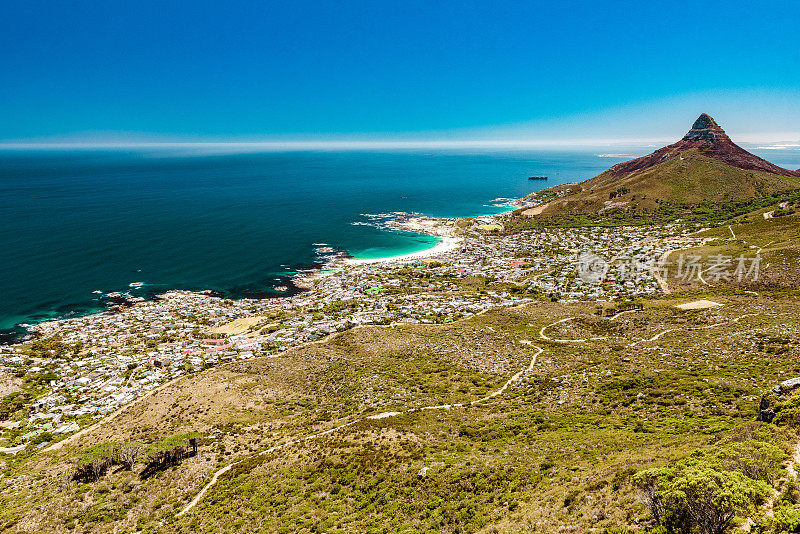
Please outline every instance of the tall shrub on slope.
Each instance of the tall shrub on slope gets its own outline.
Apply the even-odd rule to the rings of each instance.
[[[772,488],[764,481],[751,479],[740,472],[721,469],[717,462],[700,460],[689,463],[680,463],[672,467],[652,468],[636,474],[635,481],[642,491],[644,499],[657,523],[668,533],[690,534],[694,529],[703,534],[723,534],[729,529],[734,518],[749,513],[755,505],[772,493]]]

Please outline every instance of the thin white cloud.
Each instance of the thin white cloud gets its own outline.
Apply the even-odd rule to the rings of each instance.
[[[710,113],[736,142],[751,147],[772,147],[785,144],[789,150],[800,138],[800,91],[733,90],[678,95],[657,100],[643,101],[620,107],[593,110],[561,116],[554,115],[533,121],[445,130],[410,132],[364,132],[357,134],[326,133],[286,134],[268,134],[258,137],[211,136],[203,138],[117,131],[105,132],[84,132],[48,138],[0,141],[0,150],[25,149],[183,149],[197,153],[252,152],[320,150],[325,151],[363,150],[514,149],[548,149],[590,147],[615,147],[609,153],[625,153],[629,150],[644,147],[657,147],[674,142],[682,137],[700,113]]]
[[[278,141],[256,142],[124,142],[107,143],[99,142],[77,143],[42,142],[38,143],[0,143],[0,150],[90,150],[97,149],[140,150],[178,149],[220,153],[235,152],[316,151],[380,150],[433,149],[521,149],[593,147],[613,146],[619,144],[629,146],[640,145],[643,141],[635,139],[588,139],[564,139],[542,140],[518,139],[454,139],[432,140],[423,139],[371,141],[363,140]]]
[[[772,150],[800,150],[800,144],[774,144],[770,145],[756,146],[755,149]]]

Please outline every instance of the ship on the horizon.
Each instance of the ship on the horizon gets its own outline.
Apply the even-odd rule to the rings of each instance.
[[[547,180],[548,178],[548,176],[530,176],[529,175],[528,180]]]

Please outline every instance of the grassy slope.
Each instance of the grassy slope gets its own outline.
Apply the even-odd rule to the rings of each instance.
[[[782,289],[797,290],[800,273],[800,214],[765,219],[762,213],[774,210],[776,206],[759,210],[737,219],[730,224],[701,232],[696,235],[715,238],[704,246],[680,251],[685,255],[700,255],[704,260],[719,255],[737,258],[742,255],[752,259],[758,252],[761,257],[760,279],[755,283],[717,283],[707,280],[712,286],[737,286],[751,290],[774,289]],[[676,290],[697,290],[708,287],[698,280],[676,283],[670,281],[670,287]],[[669,256],[669,261],[675,262],[679,253],[674,253]]]
[[[682,312],[670,307],[675,301],[650,301],[643,312],[626,314],[614,321],[593,317],[591,305],[536,304],[527,308],[502,310],[450,325],[434,327],[363,328],[345,333],[329,343],[289,351],[285,356],[218,367],[185,379],[129,410],[113,424],[58,452],[8,461],[0,487],[0,506],[3,530],[26,532],[118,532],[397,531],[555,530],[645,524],[647,515],[630,483],[630,475],[642,467],[682,457],[723,431],[754,417],[755,397],[781,379],[800,374],[798,341],[785,333],[800,328],[796,297],[714,297],[727,305],[715,310]],[[71,461],[107,441],[151,441],[192,430],[214,437],[203,441],[199,456],[144,482],[128,471],[116,472],[91,485],[66,485],[62,481]],[[533,372],[521,383],[485,406],[431,411],[362,422],[335,433],[239,464],[222,478],[195,510],[179,519],[174,516],[220,465],[283,441],[373,413],[423,405],[475,399],[498,386],[529,361],[534,345],[544,349]],[[576,338],[608,336],[607,340],[565,344],[538,340],[539,328],[567,315],[578,318],[547,330],[550,337]],[[735,325],[690,330],[747,314],[757,313]],[[669,328],[679,328],[654,342],[629,343],[648,339]],[[418,482],[416,472],[423,466],[431,468],[427,479]],[[769,343],[753,335],[767,332]]]
[[[574,192],[552,203],[543,211],[542,216],[551,216],[574,212],[595,213],[606,206],[611,193],[625,187],[629,191],[610,200],[616,203],[626,203],[627,208],[635,207],[641,211],[654,211],[658,206],[657,200],[678,204],[693,204],[703,201],[721,201],[766,196],[778,192],[800,187],[800,181],[768,173],[738,169],[700,154],[695,150],[689,150],[680,157],[671,159],[644,171],[621,177],[614,177],[607,171],[578,185],[580,189],[573,187]]]

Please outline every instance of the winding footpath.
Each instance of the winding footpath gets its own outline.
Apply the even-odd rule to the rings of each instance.
[[[655,279],[664,295],[668,295],[672,292],[668,285],[667,278],[663,275],[665,266],[669,265],[668,258],[671,254],[685,250],[689,250],[696,247],[692,246],[688,246],[664,252],[655,265],[651,268],[650,273]],[[708,229],[704,229],[694,233],[698,233]]]
[[[744,318],[758,315],[758,313],[750,313],[748,314],[744,314],[736,318],[726,322],[725,321],[709,325],[693,327],[687,327],[686,330],[689,331],[700,330],[719,327],[729,324],[735,324]],[[667,333],[679,330],[681,328],[670,328],[659,333],[648,339],[643,339],[632,343],[626,346],[628,347],[632,347],[640,343],[656,341]]]
[[[82,436],[102,426],[111,422],[127,410],[139,404],[146,399],[156,393],[170,386],[185,377],[181,376],[168,381],[153,389],[116,410],[92,425],[85,427],[74,434],[65,439],[52,444],[45,448],[42,452],[52,451],[60,449],[64,446],[75,441]]]
[[[569,316],[544,326],[540,329],[539,334],[541,340],[559,343],[581,343],[589,341],[598,341],[608,339],[608,336],[595,337],[579,339],[558,339],[549,337],[545,334],[545,330],[555,325],[575,319],[576,317]],[[610,321],[616,320],[619,317],[624,314],[630,313],[634,313],[641,310],[633,309],[635,310],[628,310],[622,311],[609,318]]]
[[[209,489],[218,481],[219,477],[226,473],[235,466],[243,462],[247,458],[243,458],[224,467],[217,471],[212,478],[201,490],[176,516],[178,517],[183,515],[189,511],[201,501]],[[271,453],[299,442],[309,440],[332,433],[352,425],[361,420],[354,421],[323,431],[301,438],[282,443],[267,449],[256,454],[255,456],[260,456]],[[369,418],[379,418],[373,416]]]
[[[195,507],[202,500],[209,490],[216,484],[220,477],[248,458],[268,454],[301,442],[310,440],[333,433],[362,421],[383,419],[405,414],[426,411],[465,407],[463,403],[455,403],[412,408],[405,411],[399,411],[385,412],[368,416],[316,433],[279,444],[260,452],[255,455],[240,459],[218,470],[211,479],[198,493],[175,517],[183,516]],[[469,406],[489,401],[502,394],[512,385],[520,380],[524,373],[532,371],[539,355],[543,352],[543,348],[533,347],[535,351],[528,365],[520,370],[504,383],[502,387],[480,399],[470,401]],[[520,340],[520,344],[531,345],[529,340]]]
[[[363,421],[384,419],[406,414],[431,410],[446,410],[465,407],[463,403],[426,406],[399,411],[385,412],[371,415],[316,433],[282,443],[250,456],[241,459],[217,470],[210,480],[175,517],[179,517],[188,513],[206,496],[208,492],[218,481],[220,477],[248,458],[255,457],[271,453],[299,443],[333,433]],[[520,380],[525,373],[533,370],[538,357],[545,349],[534,347],[535,351],[528,365],[520,370],[504,383],[502,387],[480,399],[471,401],[468,405],[475,405],[489,401],[505,393],[509,387]],[[561,343],[584,342],[592,340],[601,340],[607,338],[565,339],[555,339],[544,334],[547,329],[556,325],[575,319],[575,317],[570,316],[545,325],[539,330],[539,335],[542,340]],[[717,323],[701,327],[688,328],[694,330],[713,328],[725,325],[738,323],[743,318],[756,315],[756,313],[743,315],[730,321]],[[655,341],[669,332],[680,330],[676,328],[672,328],[659,333],[648,339],[639,341],[633,344],[650,341]],[[615,319],[624,313],[634,312],[639,310],[628,310],[614,315],[611,320]],[[532,346],[532,342],[528,340],[519,340],[520,344]]]
[[[786,467],[787,476],[779,480],[775,484],[776,487],[780,487],[781,483],[791,480],[797,481],[798,476],[797,467],[800,463],[800,442],[792,446],[792,455],[789,459]],[[766,517],[774,517],[774,512],[775,503],[781,493],[776,489],[771,495],[767,497],[761,508],[764,508],[763,512]],[[750,516],[745,519],[740,528],[745,532],[751,532],[752,528],[755,524],[755,520]]]

